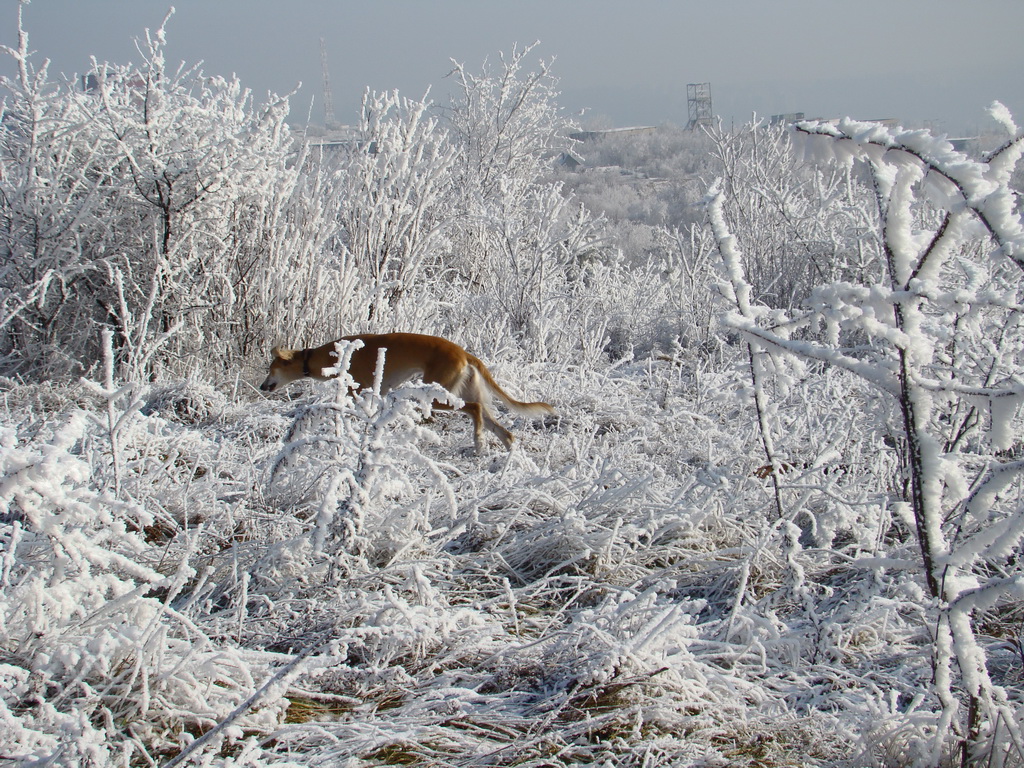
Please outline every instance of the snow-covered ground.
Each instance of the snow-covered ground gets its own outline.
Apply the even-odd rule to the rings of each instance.
[[[748,423],[721,393],[737,385],[730,375],[705,374],[698,390],[686,361],[646,360],[597,371],[494,363],[495,371],[514,392],[542,395],[558,405],[560,420],[543,425],[516,423],[519,441],[507,455],[495,442],[486,456],[472,456],[468,418],[439,413],[423,424],[408,399],[365,397],[346,406],[344,446],[316,441],[334,430],[335,384],[300,385],[289,396],[263,400],[247,386],[230,393],[200,383],[134,387],[115,404],[120,467],[114,468],[104,405],[79,387],[8,386],[3,464],[6,542],[3,601],[5,638],[18,649],[4,660],[4,755],[21,760],[53,754],[61,764],[164,760],[248,703],[206,747],[228,764],[316,764],[360,758],[370,764],[723,764],[758,759],[779,764],[829,762],[856,749],[861,719],[874,709],[910,699],[929,674],[923,629],[887,604],[907,589],[810,542],[813,533],[763,515],[768,495]],[[793,478],[844,495],[844,476],[819,469]],[[117,470],[121,492],[110,490]]]

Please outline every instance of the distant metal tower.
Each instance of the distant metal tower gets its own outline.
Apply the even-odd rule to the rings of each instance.
[[[710,83],[691,83],[687,85],[688,99],[688,119],[687,130],[695,130],[699,128],[710,127],[713,119],[713,113]]]
[[[326,43],[325,38],[321,36],[320,41],[324,94],[325,126],[330,127],[335,121],[331,89],[330,87]]]

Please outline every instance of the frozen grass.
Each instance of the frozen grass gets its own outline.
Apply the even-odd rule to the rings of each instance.
[[[829,474],[809,464],[791,477],[811,497],[789,520],[774,521],[753,433],[735,395],[739,375],[694,370],[660,358],[589,370],[537,365],[499,371],[511,391],[541,395],[557,404],[562,418],[545,426],[518,422],[516,449],[473,456],[467,418],[437,413],[424,424],[414,399],[339,398],[334,384],[316,385],[270,401],[197,383],[139,388],[119,402],[142,402],[120,433],[121,498],[100,490],[112,469],[105,405],[77,388],[8,386],[3,460],[3,730],[1,753],[19,762],[55,755],[57,764],[164,761],[224,720],[298,653],[308,656],[191,756],[226,765],[346,764],[489,765],[825,765],[857,752],[858,735],[914,699],[930,677],[919,589],[913,578],[857,559],[898,556],[905,545],[884,526],[896,526],[865,490],[873,473],[888,471],[883,460]],[[334,428],[309,413],[338,403],[347,409],[344,446],[302,439]]]

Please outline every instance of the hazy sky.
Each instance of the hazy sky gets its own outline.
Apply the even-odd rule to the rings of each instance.
[[[313,121],[322,122],[321,36],[326,38],[334,106],[338,120],[352,122],[365,87],[421,97],[430,85],[433,100],[447,104],[452,58],[477,71],[485,59],[537,41],[534,58],[554,59],[553,72],[560,79],[561,105],[573,114],[585,108],[584,120],[614,126],[687,122],[686,83],[711,82],[714,111],[728,122],[742,123],[757,115],[802,111],[809,117],[897,118],[909,125],[930,124],[955,136],[988,125],[985,108],[997,98],[1024,124],[1024,0],[815,0],[339,0],[178,0],[167,28],[169,62],[200,62],[206,74],[238,75],[260,100],[269,91],[284,93],[303,83],[293,103],[293,121],[303,121],[314,96]],[[51,76],[87,70],[90,56],[120,64],[140,59],[134,43],[146,27],[156,29],[171,4],[149,0],[34,0],[23,9],[31,48],[52,61]],[[17,0],[0,0],[0,43],[16,43]],[[0,72],[11,73],[10,61],[2,62]]]

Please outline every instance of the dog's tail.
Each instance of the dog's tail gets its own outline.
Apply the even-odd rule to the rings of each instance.
[[[556,415],[556,408],[545,402],[521,402],[514,399],[500,387],[487,368],[479,359],[472,355],[468,355],[469,365],[475,372],[474,378],[478,377],[478,381],[482,381],[488,394],[492,394],[504,403],[509,410],[520,415],[535,418],[541,418],[548,415]]]

